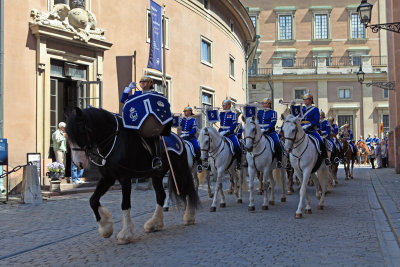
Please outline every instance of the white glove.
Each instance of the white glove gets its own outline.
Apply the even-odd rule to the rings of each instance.
[[[136,88],[136,82],[132,82],[127,86],[132,89]]]
[[[221,130],[220,135],[223,136],[229,132],[229,130],[224,130],[226,131],[222,131]]]
[[[306,124],[308,125],[304,125],[302,126],[303,130],[307,130],[308,129],[310,125]]]
[[[129,87],[125,87],[124,92],[125,93],[129,94],[132,90],[133,89]]]
[[[185,134],[181,134],[180,137],[183,138],[188,136],[188,134],[184,133]]]

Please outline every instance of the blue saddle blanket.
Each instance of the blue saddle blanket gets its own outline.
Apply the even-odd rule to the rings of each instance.
[[[124,105],[122,118],[124,127],[131,129],[138,130],[142,124],[149,115],[154,115],[161,124],[164,125],[172,120],[172,115],[170,109],[170,105],[168,101],[164,96],[154,93],[148,93],[140,95],[129,100]]]
[[[170,136],[164,136],[165,141],[168,151],[172,151],[178,154],[179,155],[181,155],[183,151],[184,145],[181,138],[177,135],[175,133],[171,132]],[[161,144],[161,146],[164,150],[164,145],[162,141],[163,140],[160,140]]]

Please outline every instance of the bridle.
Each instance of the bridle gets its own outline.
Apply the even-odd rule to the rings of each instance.
[[[85,153],[88,157],[91,162],[97,166],[101,167],[105,165],[107,161],[108,156],[110,155],[114,148],[119,132],[119,124],[118,120],[115,115],[113,116],[116,122],[116,130],[99,143],[96,147],[97,152],[92,151],[96,148],[94,148],[90,145],[82,148],[71,148],[71,150],[76,151],[84,151]],[[103,145],[108,145],[111,139],[114,138],[111,148],[105,156],[102,155],[99,148]],[[85,132],[86,137],[89,144],[92,144],[89,132],[89,130],[86,125],[83,121]],[[99,163],[92,159],[92,157],[96,157],[101,159],[101,163]]]
[[[203,134],[205,135],[203,136],[208,136],[208,148],[206,149],[199,149],[203,152],[207,152],[209,156],[215,160],[216,157],[220,154],[223,149],[225,145],[224,138],[222,137],[220,142],[213,151],[210,151],[211,147],[211,141],[210,134],[208,132]],[[222,142],[223,144],[222,149],[221,146]],[[217,154],[214,154],[215,153]]]
[[[246,139],[251,139],[253,142],[252,148],[254,149],[254,147],[256,147],[260,141],[261,141],[262,137],[257,141],[255,143],[255,139],[257,135],[257,128],[255,122],[251,121],[250,123],[254,125],[255,129],[255,131],[254,136],[250,136],[250,135],[244,137],[245,143],[246,141]]]
[[[306,135],[305,131],[303,135],[299,140],[296,141],[297,136],[298,132],[298,128],[296,123],[292,122],[289,123],[293,123],[296,127],[295,128],[295,134],[293,138],[287,137],[284,134],[284,139],[286,140],[292,141],[292,146],[296,144],[296,143],[300,143],[298,145],[291,148],[289,149],[291,150],[295,149],[301,145],[304,142]],[[283,123],[282,127],[283,129],[283,125],[284,125]],[[303,152],[304,154],[304,151]]]

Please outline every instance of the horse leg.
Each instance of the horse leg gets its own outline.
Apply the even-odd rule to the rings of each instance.
[[[235,181],[236,181],[235,193],[237,198],[237,203],[242,203],[242,186],[241,175],[238,175],[234,168],[229,171],[232,176],[233,176]]]
[[[269,177],[266,182],[271,189],[271,191],[269,201],[269,205],[275,205],[275,181],[273,175],[273,170],[270,170],[269,173]],[[269,180],[269,185],[268,183]]]
[[[294,192],[293,187],[293,170],[289,170],[287,171],[286,171],[288,178],[288,189],[287,194],[290,195]]]
[[[214,194],[212,192],[211,187],[210,176],[210,172],[207,170],[206,172],[208,192],[209,198],[213,198]]]
[[[317,208],[320,210],[323,210],[324,206],[324,201],[326,193],[327,181],[327,175],[329,174],[328,171],[325,166],[322,166],[318,171],[318,180],[321,186],[322,191],[321,194],[320,200]]]
[[[279,182],[279,180],[280,180],[282,187],[281,202],[286,202],[286,196],[285,194],[287,189],[286,188],[285,174],[282,168],[278,169],[275,169],[276,177],[276,181]]]
[[[223,175],[219,173],[221,172],[214,171],[213,173],[214,178],[216,175],[216,180],[214,188],[214,194],[213,199],[210,210],[211,212],[215,212],[216,210],[216,205],[218,193],[220,184],[222,185],[221,176]]]
[[[315,188],[315,194],[316,198],[320,199],[321,195],[320,184],[317,177],[316,177],[315,173],[312,173],[310,179],[312,179],[315,185],[316,185]]]
[[[262,195],[263,191],[263,173],[259,172],[257,172],[258,175],[259,185],[257,194],[260,195]]]
[[[113,223],[111,214],[107,208],[103,207],[100,203],[100,199],[108,190],[115,182],[115,179],[110,177],[104,178],[104,177],[99,180],[96,186],[96,188],[93,194],[90,199],[90,205],[95,215],[98,226],[98,232],[102,237],[107,238],[111,236],[113,232]]]
[[[249,194],[249,204],[248,209],[249,211],[253,211],[255,210],[253,194],[253,184],[254,178],[257,174],[257,171],[256,173],[255,169],[254,165],[250,165],[250,160],[249,163],[248,171],[249,175],[249,184],[248,188]]]
[[[300,197],[297,212],[296,210],[295,218],[302,218],[302,210],[304,199],[304,198],[306,195],[306,191],[308,180],[310,176],[310,170],[306,170],[308,171],[303,171],[302,176],[300,176],[296,173],[296,176],[300,178],[301,177],[301,183],[300,194],[299,192]]]
[[[222,178],[221,181],[219,184],[219,190],[221,199],[220,203],[220,207],[223,208],[227,207],[226,206],[225,198],[223,190]],[[220,175],[223,176],[223,173]]]
[[[164,203],[166,196],[163,186],[162,179],[163,181],[163,176],[158,176],[160,177],[152,177],[153,186],[156,193],[156,199],[157,203],[156,208],[153,214],[152,218],[149,219],[144,225],[145,232],[150,233],[148,232],[153,232],[162,230],[164,226],[163,217],[163,211],[162,207]]]
[[[127,244],[133,241],[134,239],[134,227],[130,213],[131,205],[130,201],[131,193],[132,183],[130,178],[120,178],[119,181],[121,185],[122,189],[122,199],[121,208],[123,213],[122,224],[122,228],[120,232],[118,233],[117,238],[117,242],[120,244]]]
[[[353,175],[354,164],[354,160],[352,160],[351,167],[351,171],[350,178],[353,179],[354,178]]]
[[[166,192],[166,199],[163,206],[163,210],[164,212],[168,212],[169,210],[169,203],[170,201],[169,192]]]
[[[230,186],[227,192],[229,194],[233,194],[234,190],[235,190],[234,188],[235,184],[234,183],[233,177],[230,173]]]

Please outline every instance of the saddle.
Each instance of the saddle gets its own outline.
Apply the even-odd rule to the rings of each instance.
[[[186,140],[183,139],[184,144],[188,146],[191,153],[194,159],[195,156],[196,157],[195,151],[193,145],[190,141]]]
[[[319,140],[310,134],[307,135],[311,138],[310,139],[314,145],[318,153],[318,157],[316,162],[312,170],[312,172],[316,172],[320,167],[322,163],[323,160],[322,155],[320,148],[320,144]]]
[[[235,155],[235,148],[233,143],[228,137],[224,136],[225,140],[229,145],[232,155]]]

